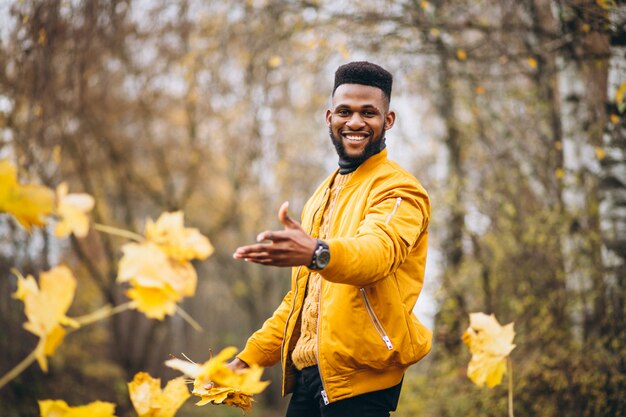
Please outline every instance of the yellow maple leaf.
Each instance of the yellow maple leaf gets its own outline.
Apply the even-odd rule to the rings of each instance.
[[[499,384],[506,369],[506,359],[515,346],[512,342],[515,335],[512,322],[502,327],[498,322],[493,314],[489,315],[482,313],[471,313],[470,318],[470,325],[463,335],[463,341],[468,347],[472,355],[467,372],[468,377],[478,386],[486,385],[491,388]]]
[[[528,58],[527,62],[529,66],[533,69],[537,69],[538,65],[538,61],[534,58],[530,57],[532,58]]]
[[[17,282],[17,288],[16,292],[12,294],[12,297],[21,301],[24,302],[25,298],[30,294],[34,294],[38,292],[39,288],[37,283],[33,276],[29,275],[25,278],[20,275]]]
[[[614,0],[596,0],[596,3],[601,7],[606,10],[616,7],[616,1]]]
[[[39,400],[40,416],[43,417],[115,417],[115,404],[107,402],[96,401],[86,405],[71,407],[65,401],[59,400]]]
[[[176,378],[168,382],[165,389],[161,389],[161,380],[153,377],[144,372],[138,372],[128,386],[129,394],[133,405],[139,417],[173,417],[185,401],[191,396],[187,388],[185,381],[183,377]]]
[[[268,60],[268,66],[271,68],[276,68],[283,64],[282,63],[282,58],[278,55],[272,55]]]
[[[184,227],[184,215],[182,211],[162,213],[155,223],[150,219],[148,219],[145,230],[145,235],[147,239],[157,245],[169,256],[179,261],[188,261],[194,259],[205,259],[213,253],[214,249],[209,240],[196,229]]]
[[[234,372],[227,365],[227,361],[237,353],[237,349],[233,347],[227,347],[203,364],[198,364],[178,359],[172,359],[165,362],[166,366],[180,371],[190,377],[194,378],[194,388],[192,393],[202,399],[195,404],[199,406],[211,403],[231,405],[238,407],[247,412],[251,410],[254,395],[263,391],[270,382],[260,380],[264,369],[257,365],[252,365],[248,368],[242,369]]]
[[[83,193],[77,194],[68,194],[68,187],[66,183],[62,183],[57,188],[57,203],[56,214],[61,218],[57,224],[54,232],[57,237],[65,237],[72,233],[77,237],[85,237],[89,230],[89,219],[87,215],[93,208],[95,203],[93,197],[88,194]]]
[[[559,168],[555,170],[555,176],[559,179],[560,179],[564,178],[565,174],[565,172],[563,168]]]
[[[457,49],[456,52],[456,56],[459,61],[465,61],[467,58],[467,52],[463,49]]]
[[[47,40],[47,35],[45,29],[40,29],[39,33],[38,34],[38,44],[42,45],[46,44]]]
[[[125,244],[122,248],[123,256],[118,265],[118,282],[129,282],[132,288],[126,293],[135,303],[135,307],[148,317],[162,320],[165,316],[174,314],[177,304],[183,297],[195,295],[197,281],[197,275],[192,265],[188,262],[179,262],[170,258],[155,244],[149,241],[140,244],[134,243]]]
[[[45,217],[53,212],[54,204],[54,193],[48,187],[31,184],[22,185],[17,182],[17,171],[14,165],[6,160],[0,160],[0,212],[6,212],[14,216],[19,223],[26,229],[30,231],[33,226],[42,226],[46,224]]]
[[[26,278],[18,277],[18,290],[12,295],[24,303],[26,316],[28,320],[23,326],[27,330],[41,338],[35,352],[38,363],[43,371],[47,372],[47,356],[51,356],[63,340],[65,332],[61,325],[79,327],[75,321],[66,316],[67,311],[72,303],[76,288],[76,279],[68,268],[64,266],[57,266],[49,271],[41,273],[39,287],[31,275]]]
[[[601,161],[606,157],[606,153],[604,149],[601,147],[596,147],[595,150],[595,154],[597,159]]]

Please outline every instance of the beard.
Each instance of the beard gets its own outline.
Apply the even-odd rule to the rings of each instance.
[[[337,137],[330,126],[329,128],[329,134],[332,142],[339,157],[340,162],[343,162],[352,165],[359,165],[372,156],[380,152],[385,145],[384,137],[386,131],[384,127],[380,134],[377,138],[370,137],[370,140],[360,155],[354,156],[349,156],[346,152],[344,145],[340,137]]]

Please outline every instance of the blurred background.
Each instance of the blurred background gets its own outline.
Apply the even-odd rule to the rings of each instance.
[[[239,346],[271,314],[288,288],[289,270],[235,262],[230,256],[238,245],[253,241],[259,231],[279,227],[275,212],[286,199],[295,218],[312,190],[337,164],[324,121],[336,66],[354,60],[369,60],[385,66],[396,78],[391,106],[398,114],[397,124],[388,134],[389,154],[422,181],[431,195],[433,211],[426,283],[415,313],[434,331],[433,351],[406,374],[398,416],[503,416],[507,413],[506,384],[491,389],[475,387],[465,375],[470,353],[460,340],[471,312],[494,313],[501,323],[515,322],[517,348],[512,353],[516,416],[626,416],[626,126],[624,115],[626,80],[626,7],[616,0],[398,0],[394,1],[260,0],[0,0],[0,157],[17,163],[21,180],[55,186],[67,180],[71,190],[95,196],[94,221],[142,233],[146,218],[156,219],[162,211],[184,210],[186,226],[199,228],[217,248],[212,258],[195,264],[200,278],[196,295],[181,306],[205,328],[199,334],[177,315],[160,322],[129,311],[70,335],[51,359],[47,375],[34,365],[0,391],[0,416],[38,416],[37,399],[62,399],[75,406],[100,399],[117,403],[118,416],[134,416],[125,384],[140,370],[167,380],[178,375],[162,365],[169,355],[183,353],[200,363],[225,346]],[[11,268],[36,275],[62,262],[69,265],[79,280],[77,295],[69,314],[75,317],[126,299],[115,279],[123,240],[93,231],[84,239],[56,239],[49,228],[27,233],[6,215],[0,218],[0,375],[7,372],[33,349],[38,339],[23,329],[23,305],[9,296],[17,287]],[[276,366],[264,373],[273,382],[258,399],[250,416],[282,416],[287,402],[280,395],[280,373]],[[195,407],[191,398],[179,416],[235,416],[242,411],[221,406]]]

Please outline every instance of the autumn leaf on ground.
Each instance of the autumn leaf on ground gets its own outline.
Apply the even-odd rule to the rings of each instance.
[[[190,396],[190,395],[183,377],[176,378],[168,382],[164,390],[161,389],[161,380],[151,377],[148,373],[140,372],[134,376],[133,382],[128,383],[128,388],[131,401],[139,417],[173,417],[181,406]]]
[[[135,303],[136,308],[150,318],[155,318],[161,320],[167,315],[173,315],[176,311],[176,305],[183,297],[195,295],[197,276],[193,266],[188,262],[179,262],[168,257],[166,253],[158,246],[151,242],[145,242],[140,244],[134,243],[125,244],[122,248],[123,256],[118,265],[118,282],[129,282],[131,287],[127,294]]]
[[[76,280],[71,271],[66,266],[58,266],[47,272],[41,272],[40,277],[39,287],[32,276],[24,277],[18,276],[18,287],[13,297],[20,300],[24,303],[26,316],[28,320],[24,325],[25,329],[40,337],[40,341],[36,349],[36,357],[42,370],[47,373],[47,356],[51,356],[64,338],[65,332],[63,325],[77,327],[79,326],[75,321],[67,317],[66,313],[72,303],[76,288]]]
[[[96,401],[86,405],[71,407],[65,401],[59,400],[39,400],[40,416],[43,417],[115,417],[115,405],[112,403]]]
[[[230,405],[238,407],[248,413],[251,409],[254,395],[263,391],[270,382],[260,380],[264,369],[255,364],[247,368],[233,372],[227,365],[228,360],[236,354],[237,348],[229,347],[224,349],[217,355],[202,364],[195,363],[178,359],[172,359],[165,362],[166,366],[177,370],[194,379],[194,388],[192,393],[202,398],[196,405],[201,406],[209,403]]]
[[[512,343],[514,337],[513,322],[501,327],[494,315],[487,315],[483,313],[471,313],[470,318],[470,325],[463,335],[463,341],[469,347],[472,357],[468,366],[467,375],[478,386],[486,385],[491,388],[499,384],[506,369],[506,358],[515,347]]]
[[[213,253],[214,249],[209,240],[196,229],[184,227],[184,215],[182,211],[162,213],[155,223],[149,219],[146,225],[145,232],[146,238],[160,247],[166,254],[172,258],[182,262],[194,259],[204,260]]]
[[[45,186],[30,184],[22,185],[17,182],[17,171],[14,165],[6,160],[0,160],[0,212],[6,212],[14,216],[19,223],[26,229],[30,231],[33,226],[44,226],[46,223],[45,217],[53,212],[54,206],[54,192]]]
[[[81,238],[86,236],[89,230],[89,219],[87,215],[93,208],[95,203],[93,197],[88,194],[81,193],[79,194],[68,194],[68,187],[66,183],[62,183],[57,188],[57,204],[56,213],[60,218],[53,233],[58,237],[65,237],[72,233],[77,237]]]

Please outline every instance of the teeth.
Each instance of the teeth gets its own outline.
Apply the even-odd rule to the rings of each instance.
[[[346,135],[346,138],[353,141],[360,141],[365,139],[366,138],[362,136],[358,136]]]

